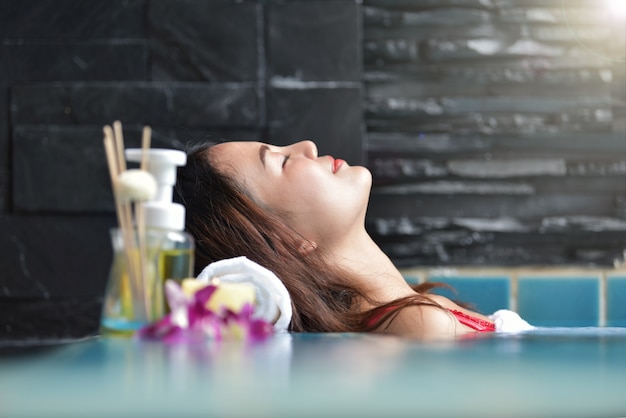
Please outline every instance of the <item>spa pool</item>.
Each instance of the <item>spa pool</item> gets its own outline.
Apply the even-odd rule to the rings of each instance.
[[[626,328],[551,328],[514,335],[493,334],[449,343],[429,343],[368,334],[279,334],[264,342],[252,345],[236,341],[210,342],[186,345],[166,345],[161,343],[99,337],[76,342],[63,342],[0,357],[0,417],[294,417],[474,417],[626,417]]]

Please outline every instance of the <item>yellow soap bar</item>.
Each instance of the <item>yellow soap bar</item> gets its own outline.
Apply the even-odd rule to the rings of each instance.
[[[222,306],[227,308],[234,312],[239,312],[245,303],[254,305],[255,301],[255,289],[251,284],[243,283],[219,283],[216,290],[206,304],[206,308],[218,313]],[[194,279],[184,279],[182,282],[182,289],[185,294],[190,296],[199,290],[209,285],[208,284]]]
[[[181,281],[181,287],[184,294],[188,297],[193,296],[196,292],[205,287],[209,285],[208,283],[199,281],[194,278],[186,278]]]

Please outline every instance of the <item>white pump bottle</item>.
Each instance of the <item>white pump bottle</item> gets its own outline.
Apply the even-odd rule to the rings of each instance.
[[[184,231],[185,225],[185,208],[180,204],[173,202],[173,188],[176,182],[177,167],[186,165],[186,154],[180,150],[151,148],[147,150],[148,154],[148,165],[147,170],[155,177],[158,187],[158,191],[154,199],[143,203],[146,229],[151,233],[159,236],[159,253],[157,257],[158,269],[161,280],[173,279],[179,282],[185,278],[193,277],[194,259],[194,241],[192,236]],[[138,148],[125,149],[125,154],[128,161],[141,162],[142,150]]]

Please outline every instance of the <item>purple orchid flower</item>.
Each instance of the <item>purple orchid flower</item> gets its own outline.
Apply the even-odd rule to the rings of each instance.
[[[252,342],[260,341],[273,334],[273,325],[261,319],[253,318],[254,308],[250,303],[245,303],[240,312],[235,312],[223,306],[218,313],[207,308],[207,303],[218,287],[214,285],[208,285],[197,291],[190,297],[185,294],[179,284],[170,279],[165,282],[165,294],[171,311],[161,319],[140,329],[137,333],[139,337],[147,339],[159,339],[169,343],[177,342],[200,341],[208,337],[219,340],[240,335]]]

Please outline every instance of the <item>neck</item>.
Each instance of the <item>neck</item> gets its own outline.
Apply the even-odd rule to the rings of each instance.
[[[357,282],[351,284],[356,286],[377,301],[384,303],[411,294],[412,290],[400,272],[385,253],[378,246],[365,231],[360,231],[356,236],[347,238],[332,249],[333,258],[332,262],[336,263],[348,271],[353,272]]]

